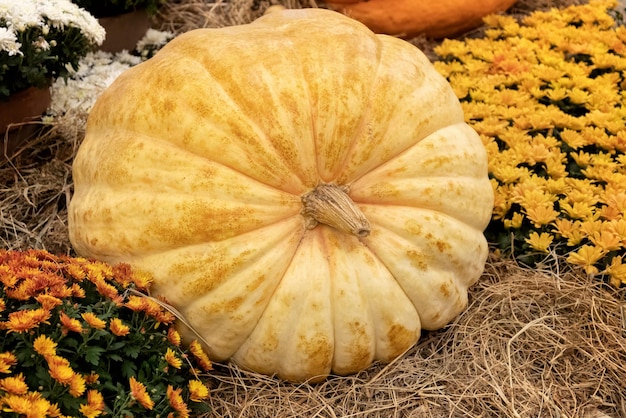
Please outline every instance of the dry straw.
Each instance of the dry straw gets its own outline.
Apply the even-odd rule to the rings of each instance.
[[[318,385],[292,384],[243,371],[232,365],[219,366],[206,378],[212,388],[210,403],[215,417],[504,417],[614,418],[626,417],[626,400],[622,393],[626,378],[626,290],[610,289],[572,269],[562,270],[563,263],[552,255],[543,268],[530,269],[519,266],[509,260],[490,259],[485,274],[470,291],[470,304],[467,310],[442,331],[424,333],[418,345],[392,364],[375,366],[355,376],[332,378]],[[55,126],[23,147],[9,162],[0,158],[0,245],[11,249],[44,248],[56,253],[72,253],[67,237],[66,210],[72,189],[71,162],[83,132],[69,134],[63,122],[63,128]],[[205,26],[216,27],[247,22],[260,15],[271,2],[247,0],[220,1],[180,0],[169,5],[160,16],[164,29],[180,31]],[[513,12],[521,13],[541,6],[561,6],[581,1],[560,1],[520,0]],[[314,5],[305,0],[294,2],[287,7],[309,7]],[[433,42],[424,39],[415,41],[432,48]]]

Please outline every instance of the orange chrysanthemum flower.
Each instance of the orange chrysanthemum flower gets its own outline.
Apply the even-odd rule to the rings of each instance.
[[[170,404],[174,410],[178,412],[178,417],[183,418],[189,418],[189,410],[187,405],[184,401],[181,395],[182,388],[174,389],[172,385],[168,385],[166,393]]]
[[[66,262],[68,262],[69,263],[64,266],[64,271],[75,280],[80,281],[86,278],[86,273],[82,267],[74,262],[70,262],[73,260],[67,259]]]
[[[176,318],[172,313],[163,308],[163,307],[156,299],[149,297],[131,295],[125,305],[128,308],[136,312],[144,312],[148,315],[156,319],[158,322],[168,324],[174,322]]]
[[[20,395],[8,394],[2,398],[2,403],[4,404],[3,411],[6,412],[10,412],[20,414],[30,414],[32,410],[32,405],[28,398]]]
[[[132,295],[131,295],[125,304],[126,307],[136,312],[142,311],[146,309],[146,298],[138,296]]]
[[[55,355],[46,358],[48,365],[50,374],[53,379],[62,384],[67,385],[71,383],[73,378],[75,374],[70,365],[68,360],[62,357]]]
[[[177,330],[172,326],[171,325],[167,332],[167,338],[170,343],[176,346],[180,346],[181,342],[181,337]]]
[[[70,385],[69,392],[73,397],[78,397],[82,395],[86,389],[86,381],[84,377],[80,374],[74,373],[70,382],[69,387]]]
[[[99,416],[104,412],[102,411],[97,409],[91,405],[89,404],[82,404],[79,408],[79,410],[84,417],[89,418],[94,418]]]
[[[62,300],[57,297],[50,295],[46,294],[42,294],[37,296],[36,295],[35,300],[41,305],[43,309],[50,310],[62,304]]]
[[[57,343],[55,342],[49,337],[45,335],[39,335],[34,341],[33,345],[36,352],[41,355],[45,358],[47,357],[56,355],[56,349]]]
[[[117,336],[125,336],[129,334],[130,330],[130,328],[126,325],[118,318],[112,318],[109,324],[110,331]]]
[[[92,371],[90,374],[84,377],[87,384],[94,384],[98,382],[100,377],[98,374]]]
[[[86,312],[81,315],[83,319],[87,322],[87,324],[93,328],[98,329],[102,329],[106,328],[106,322],[103,320],[99,318],[92,312]]]
[[[90,418],[94,418],[102,414],[105,406],[103,396],[99,391],[95,390],[89,390],[87,394],[87,403],[80,406],[79,410],[85,417]]]
[[[84,298],[85,296],[85,291],[78,283],[74,283],[71,287],[71,296],[73,297],[80,298]]]
[[[95,390],[90,390],[87,395],[88,400],[88,404],[93,406],[101,411],[104,410],[105,405],[103,396],[99,391]]]
[[[10,376],[0,380],[0,389],[8,393],[18,395],[22,395],[27,393],[28,387],[25,381],[24,377],[22,373],[15,376]]]
[[[50,311],[42,308],[23,310],[10,313],[8,316],[8,320],[3,326],[10,332],[17,332],[19,333],[27,331],[37,327],[41,323],[48,323],[47,320],[51,317]]]
[[[18,395],[10,394],[3,397],[2,400],[4,404],[3,411],[16,413],[27,418],[37,418],[51,416],[49,412],[54,409],[50,403],[37,392],[30,392],[25,395]]]
[[[197,340],[193,340],[190,344],[189,347],[190,352],[192,353],[196,361],[204,371],[212,370],[212,365],[207,355]]]
[[[100,294],[113,300],[119,299],[119,294],[116,287],[108,283],[104,279],[100,279],[94,282],[96,286],[97,290]]]
[[[136,272],[133,272],[133,283],[134,281],[136,287],[141,290],[145,290],[149,288],[153,280],[152,276],[145,272],[138,271],[134,271]]]
[[[80,333],[84,330],[83,329],[81,323],[77,319],[71,318],[64,312],[60,312],[59,317],[61,322],[63,335],[66,335],[69,331]]]
[[[131,394],[134,399],[146,409],[151,411],[154,406],[154,401],[150,397],[143,383],[139,382],[132,376],[129,380],[130,384]]]
[[[197,380],[190,380],[188,384],[190,395],[190,400],[195,402],[199,402],[203,400],[208,398],[209,394],[209,390],[206,385],[204,385],[201,381]]]
[[[130,265],[123,263],[121,263],[113,266],[113,275],[118,283],[120,283],[124,288],[128,288],[132,283],[137,288],[141,290],[146,290],[150,285],[152,281],[152,277],[148,273],[144,272],[136,271],[132,271]]]
[[[0,353],[0,373],[10,373],[10,367],[16,364],[17,364],[17,358],[13,353],[9,352],[3,352],[5,353]]]

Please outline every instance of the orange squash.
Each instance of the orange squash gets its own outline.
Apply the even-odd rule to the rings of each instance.
[[[489,14],[505,11],[514,4],[516,0],[399,0],[331,0],[326,3],[330,8],[343,13],[367,25],[372,31],[407,38],[422,34],[432,38],[443,38],[457,35],[480,25],[483,17]]]

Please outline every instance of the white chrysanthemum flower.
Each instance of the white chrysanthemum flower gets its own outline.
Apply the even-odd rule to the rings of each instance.
[[[21,44],[17,42],[17,38],[14,32],[6,28],[0,27],[0,51],[7,51],[9,56],[19,55],[23,55],[20,50]]]
[[[40,36],[39,36],[37,40],[33,42],[33,46],[42,50],[48,50],[50,49],[50,45],[44,37]]]
[[[75,4],[68,0],[30,0],[26,1],[6,0],[0,0],[0,16],[7,22],[7,26],[11,26],[17,31],[22,32],[30,27],[39,26],[48,31],[50,27],[62,29],[67,26],[79,28],[84,36],[91,41],[99,45],[104,41],[105,35],[105,30],[99,24],[96,18],[86,11],[80,8]]]
[[[71,76],[66,80],[58,80],[53,84],[51,89],[52,101],[47,113],[56,118],[60,118],[60,122],[71,120],[72,129],[84,130],[89,112],[102,92],[123,72],[131,67],[140,63],[141,59],[124,51],[116,54],[98,51],[87,55],[82,59],[78,71],[71,71]]]
[[[47,19],[52,27],[59,28],[70,26],[80,28],[84,36],[91,41],[97,44],[101,44],[104,40],[105,36],[105,31],[94,16],[87,12],[68,0],[36,0],[39,13]]]
[[[157,46],[159,47],[164,45],[172,39],[174,38],[174,33],[167,31],[160,31],[152,28],[147,31],[145,35],[137,44],[137,50],[141,51],[142,50],[152,46]]]
[[[7,26],[11,27],[11,25],[16,32],[24,32],[28,27],[37,26],[43,24],[42,18],[38,10],[38,2],[32,1],[23,1],[17,2],[14,0],[0,0],[0,16],[7,22]]]
[[[149,58],[154,55],[156,51],[157,51],[175,37],[174,33],[167,31],[161,31],[153,29],[149,29],[144,36],[137,44],[136,49],[144,60]]]

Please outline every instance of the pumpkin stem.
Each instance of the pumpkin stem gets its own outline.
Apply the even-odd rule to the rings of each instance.
[[[313,190],[302,196],[302,200],[304,207],[302,213],[307,221],[307,226],[310,230],[314,228],[320,223],[333,227],[341,231],[363,238],[369,235],[371,228],[369,222],[359,208],[350,198],[347,193],[349,189],[345,186],[339,186],[332,184],[320,184]]]

